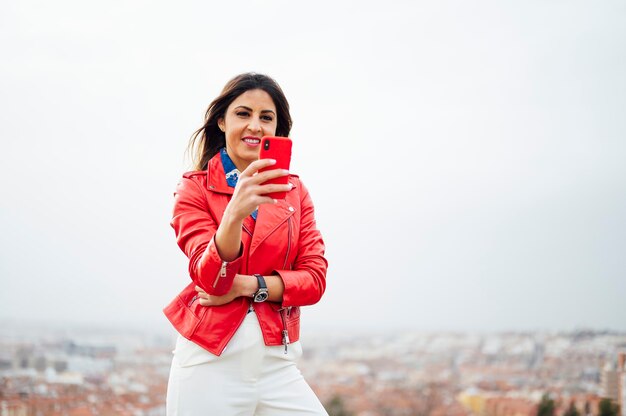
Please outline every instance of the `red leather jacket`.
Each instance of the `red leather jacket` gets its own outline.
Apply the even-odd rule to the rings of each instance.
[[[266,345],[279,345],[297,341],[299,337],[300,317],[300,306],[314,304],[319,301],[325,290],[327,265],[324,255],[325,245],[315,222],[313,205],[308,192],[297,176],[291,174],[289,180],[294,186],[284,199],[273,205],[265,204],[260,206],[253,232],[244,224],[242,231],[243,255],[230,262],[222,261],[215,247],[214,236],[234,189],[227,185],[219,153],[210,160],[206,171],[186,172],[177,186],[171,224],[175,231],[178,245],[189,258],[189,274],[192,281],[163,311],[179,333],[214,354],[220,355],[244,319],[251,302],[250,297],[240,297],[225,305],[206,307],[199,304],[194,288],[196,284],[210,294],[221,295],[230,291],[235,274],[280,275],[284,283],[283,304],[272,302],[255,303],[254,306]]]

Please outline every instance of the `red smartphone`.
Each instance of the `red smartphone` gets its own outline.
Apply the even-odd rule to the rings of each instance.
[[[261,139],[261,147],[259,153],[259,159],[272,159],[276,160],[276,164],[259,170],[261,172],[276,169],[289,169],[291,156],[292,142],[290,138],[286,137],[280,137],[266,136]],[[288,182],[289,175],[287,175],[264,182],[264,184],[287,184]],[[286,192],[274,192],[266,195],[274,199],[284,199],[286,195]]]

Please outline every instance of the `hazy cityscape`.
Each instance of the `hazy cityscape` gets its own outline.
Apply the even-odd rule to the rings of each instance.
[[[515,416],[544,414],[565,415],[609,415],[625,402],[626,333],[606,331],[464,333],[396,331],[387,333],[374,331],[318,331],[303,333],[304,354],[300,362],[301,369],[331,415],[373,416],[378,415],[456,415]],[[165,395],[175,333],[95,327],[55,328],[48,326],[26,326],[4,321],[0,335],[0,416],[57,416],[110,415],[159,416],[165,414]],[[552,407],[551,413],[540,413],[541,406]]]
[[[322,301],[303,313],[301,370],[331,416],[626,416],[626,217],[626,4],[625,0],[431,1],[139,1],[21,0],[0,2],[0,184],[0,416],[163,416],[175,333],[161,311],[190,281],[188,257],[179,249],[171,224],[175,185],[193,165],[188,148],[191,134],[204,124],[207,107],[232,77],[251,70],[276,79],[287,97],[293,121],[293,156],[290,171],[301,178],[315,203],[315,219],[326,243],[327,285]]]

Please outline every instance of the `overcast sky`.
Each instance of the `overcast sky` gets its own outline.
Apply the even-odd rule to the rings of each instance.
[[[186,258],[176,245],[170,219],[175,185],[189,165],[184,153],[190,134],[201,125],[206,107],[231,77],[246,70],[270,74],[281,84],[292,106],[294,151],[293,169],[311,190],[330,265],[326,295],[318,305],[303,310],[303,322],[311,328],[409,328],[432,330],[626,329],[626,4],[622,1],[319,1],[167,2],[143,1],[1,1],[0,5],[0,318],[168,328],[161,310],[188,282]]]

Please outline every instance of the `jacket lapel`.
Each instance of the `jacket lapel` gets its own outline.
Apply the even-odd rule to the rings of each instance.
[[[264,204],[259,206],[259,210],[257,220],[250,248],[250,256],[262,244],[264,240],[278,228],[284,222],[295,213],[297,206],[292,201],[297,198],[297,191],[294,187],[287,195],[287,199],[279,200],[274,204]]]
[[[233,188],[229,187],[226,181],[224,171],[219,152],[215,156],[210,159],[207,168],[207,176],[206,187],[208,191],[229,195],[233,195]],[[223,217],[227,202],[223,204],[213,204],[212,207],[215,218],[218,218],[221,223],[221,217]]]

